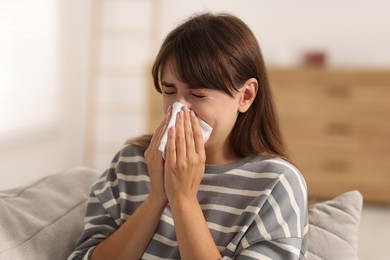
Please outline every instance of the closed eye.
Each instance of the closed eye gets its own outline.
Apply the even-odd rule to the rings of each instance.
[[[207,92],[203,89],[198,89],[196,90],[192,90],[191,93],[194,97],[199,98],[203,98],[207,96],[206,93]]]
[[[162,93],[166,95],[172,95],[176,93],[177,92],[175,87],[167,86],[169,87],[165,86],[162,86]]]
[[[172,95],[176,93],[174,92],[173,92],[163,91],[163,94],[168,95]]]
[[[191,94],[195,97],[200,98],[204,98],[205,96],[205,95]]]

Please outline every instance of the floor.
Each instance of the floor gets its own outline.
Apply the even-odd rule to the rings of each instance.
[[[373,259],[378,260],[389,260],[390,258],[390,205],[385,206],[373,205],[364,205],[362,214],[361,219],[359,231],[359,260],[369,260]]]

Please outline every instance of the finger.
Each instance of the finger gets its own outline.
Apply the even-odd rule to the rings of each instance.
[[[190,153],[195,153],[195,149],[193,132],[191,118],[190,112],[188,108],[185,108],[184,117],[184,124],[185,136],[186,150],[188,157]]]
[[[168,136],[166,150],[166,162],[168,162],[172,164],[173,165],[177,164],[176,163],[177,156],[176,155],[176,145],[175,141],[176,137],[176,128],[177,127],[173,126],[168,129]]]
[[[184,120],[184,113],[182,109],[180,112],[178,112],[176,120],[176,132],[175,130],[176,136],[175,134],[176,140],[176,150],[177,158],[178,160],[185,159],[186,157],[186,148],[185,139]]]
[[[167,116],[162,121],[156,130],[152,137],[151,144],[152,145],[155,147],[156,146],[158,147],[163,136],[165,132],[171,117],[171,106],[169,106]]]
[[[195,149],[196,153],[200,155],[204,155],[205,153],[204,145],[203,134],[198,119],[193,111],[191,111],[191,120],[193,133],[194,139]]]

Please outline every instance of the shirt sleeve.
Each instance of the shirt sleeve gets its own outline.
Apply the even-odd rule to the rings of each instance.
[[[283,260],[296,259],[305,259],[307,248],[307,231],[308,227],[307,204],[307,194],[306,185],[301,175],[298,171],[287,171],[281,174],[278,182],[272,190],[265,203],[241,240],[236,252],[235,259],[240,260],[263,259]]]
[[[119,155],[116,155],[113,160],[110,168],[106,170],[100,178],[93,184],[87,206],[86,214],[84,220],[84,229],[80,238],[78,239],[75,251],[68,257],[68,260],[73,260],[90,259],[90,258],[95,247],[119,228],[120,220],[118,179],[116,173],[116,166]]]

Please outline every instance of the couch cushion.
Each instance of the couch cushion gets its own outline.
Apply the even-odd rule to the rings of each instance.
[[[351,191],[342,194],[334,199],[314,204],[309,207],[309,219],[308,250],[308,255],[307,259],[311,260],[328,259],[341,259],[345,260],[352,259],[358,259],[358,253],[357,249],[358,241],[358,231],[363,201],[362,195],[357,191]]]
[[[83,167],[75,167],[56,174],[45,177],[23,187],[5,191],[0,191],[0,259],[66,259],[74,248],[77,239],[81,234],[83,227],[83,219],[85,212],[86,203],[92,183],[97,179],[98,173],[91,169]]]

